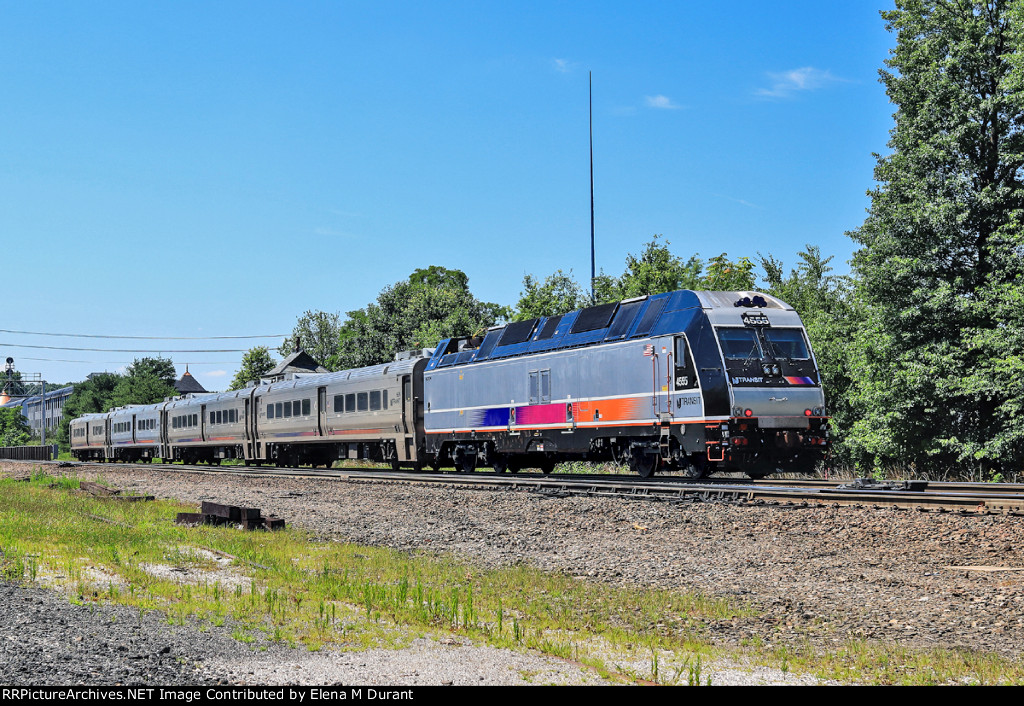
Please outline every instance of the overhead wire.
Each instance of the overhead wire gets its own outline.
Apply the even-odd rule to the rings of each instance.
[[[137,353],[248,353],[247,349],[119,349],[97,348],[67,347],[19,344],[0,342],[0,347],[7,347],[37,349],[98,352]]]
[[[229,336],[139,336],[95,334],[53,333],[0,329],[0,333],[61,337],[115,339],[140,340],[226,340],[272,338],[285,338],[292,334],[239,335]]]

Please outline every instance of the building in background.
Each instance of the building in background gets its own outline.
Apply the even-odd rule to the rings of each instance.
[[[39,437],[45,419],[47,432],[55,431],[62,419],[64,406],[74,390],[74,384],[51,391],[47,390],[45,396],[45,410],[43,404],[43,396],[39,394],[22,398],[16,397],[11,398],[0,406],[6,408],[20,408],[33,434]]]

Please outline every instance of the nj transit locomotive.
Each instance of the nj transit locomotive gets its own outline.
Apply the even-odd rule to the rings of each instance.
[[[677,470],[696,478],[716,470],[738,470],[756,478],[779,470],[810,471],[828,447],[827,421],[819,372],[797,312],[776,298],[754,292],[696,292],[685,290],[590,307],[565,314],[493,327],[482,337],[443,339],[435,350],[412,354],[387,364],[333,373],[305,375],[236,392],[184,397],[155,405],[122,408],[72,421],[72,451],[77,458],[145,460],[155,457],[193,462],[237,458],[256,463],[328,465],[338,459],[369,459],[412,468],[452,466],[465,473],[484,466],[499,472],[535,467],[549,473],[557,462],[572,460],[617,461],[646,478],[660,470]]]

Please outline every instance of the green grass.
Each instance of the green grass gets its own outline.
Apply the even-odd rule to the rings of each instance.
[[[992,656],[969,653],[920,652],[854,643],[832,653],[819,653],[810,647],[782,650],[754,643],[738,653],[712,646],[710,624],[753,617],[754,610],[738,602],[678,591],[618,587],[521,566],[485,570],[447,555],[314,541],[301,531],[245,532],[230,527],[184,527],[173,524],[176,512],[194,509],[170,502],[122,503],[76,494],[77,480],[35,473],[29,483],[0,480],[0,574],[7,580],[58,584],[76,602],[106,602],[162,611],[169,624],[227,627],[237,640],[248,643],[276,642],[308,650],[407,646],[416,636],[455,634],[499,647],[530,649],[592,665],[599,673],[662,683],[703,684],[709,680],[708,664],[716,658],[735,658],[840,680],[874,683],[1023,682],[1020,666]],[[228,568],[218,553],[235,557]]]

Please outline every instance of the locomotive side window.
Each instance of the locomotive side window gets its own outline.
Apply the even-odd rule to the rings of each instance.
[[[674,362],[674,389],[679,390],[689,389],[697,387],[698,382],[696,371],[686,338],[683,336],[678,336],[675,341]]]
[[[369,393],[370,395],[369,401],[370,403],[370,411],[377,411],[381,409],[381,394],[379,390],[374,390]]]
[[[358,411],[368,411],[368,392],[361,392],[357,394],[357,407]]]
[[[274,404],[268,404],[266,408],[267,416],[268,419],[272,419],[275,418],[275,409]]]
[[[333,411],[336,413],[344,413],[344,395],[335,395],[333,399]]]
[[[283,405],[283,417],[288,418],[292,417],[292,406],[290,402],[284,402]],[[278,403],[278,405],[282,405],[282,403]]]
[[[731,328],[722,328],[717,331],[719,340],[726,359],[760,359],[764,356],[755,330],[751,329]]]
[[[386,410],[388,405],[387,393],[386,389],[381,391],[382,401],[382,409]]]
[[[802,333],[799,329],[778,329],[770,328],[763,331],[768,347],[775,357],[805,360],[811,358]]]
[[[345,412],[356,412],[356,397],[355,393],[345,394]]]
[[[303,399],[301,405],[302,416],[309,416],[311,413],[311,403],[310,399]]]
[[[301,416],[301,403],[298,399],[292,402],[292,410],[293,416]]]

